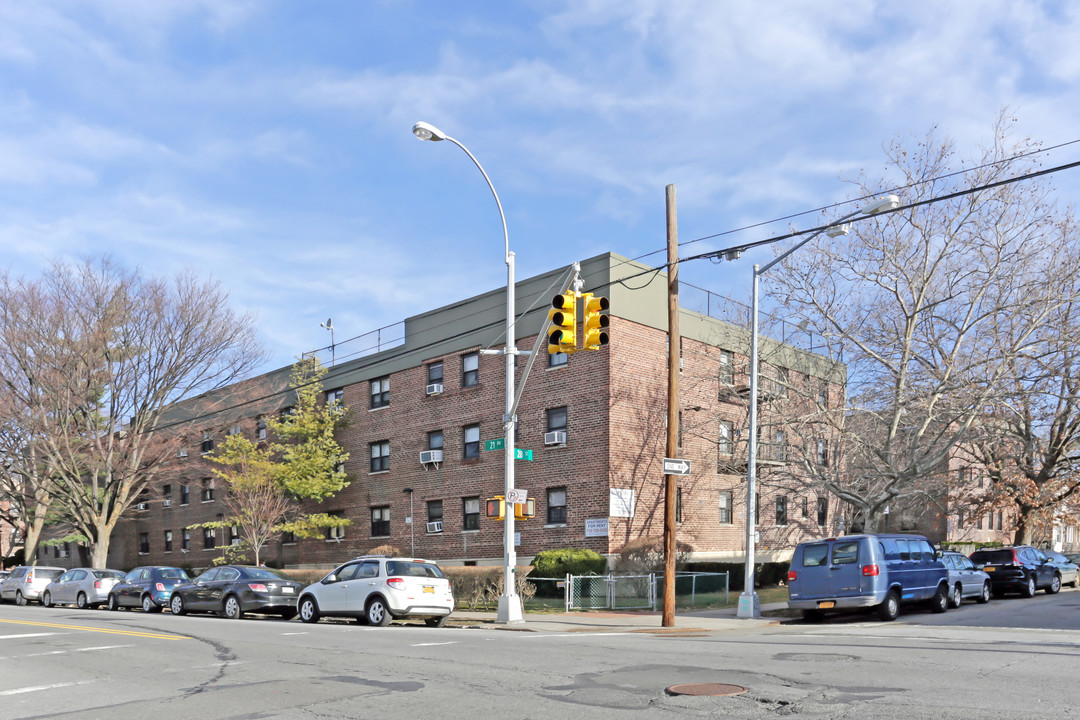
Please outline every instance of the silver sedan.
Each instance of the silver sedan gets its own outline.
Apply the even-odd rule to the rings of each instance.
[[[44,589],[41,599],[43,606],[50,607],[60,604],[70,604],[82,609],[97,607],[106,602],[110,589],[124,578],[124,573],[116,570],[87,568],[77,568],[67,571],[53,581]]]

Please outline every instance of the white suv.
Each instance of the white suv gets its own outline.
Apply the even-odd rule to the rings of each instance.
[[[13,569],[7,577],[0,581],[0,602],[11,599],[19,605],[27,605],[31,600],[40,601],[41,594],[46,586],[65,572],[66,568],[42,566],[20,566]]]
[[[324,616],[352,617],[372,625],[386,626],[393,620],[408,617],[423,618],[428,626],[443,627],[455,606],[451,584],[434,561],[380,556],[361,556],[341,565],[321,580],[305,588],[298,599],[298,610],[302,622],[314,623]]]

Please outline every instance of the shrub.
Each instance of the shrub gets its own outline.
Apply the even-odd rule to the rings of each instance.
[[[402,551],[395,546],[388,544],[385,544],[374,547],[365,554],[370,555],[385,555],[389,557],[402,557]]]
[[[645,537],[629,542],[620,549],[615,564],[615,571],[631,574],[644,574],[664,571],[665,563],[664,542],[662,537]],[[676,554],[675,563],[677,569],[684,569],[692,555],[693,549],[691,545],[676,540]]]
[[[469,610],[497,607],[499,598],[503,592],[503,566],[485,566],[483,567],[442,567],[444,574],[451,580],[457,605]],[[533,566],[517,566],[515,574],[516,589],[523,602],[531,598],[536,588],[525,580],[533,569]]]
[[[594,550],[569,548],[542,551],[536,555],[533,561],[536,576],[544,578],[562,578],[568,575],[602,574],[606,572],[608,560]]]
[[[745,570],[745,563],[695,562],[687,565],[686,570],[699,572],[728,573],[729,590],[742,592],[744,588]],[[755,563],[755,587],[762,587],[786,583],[787,572],[790,566],[788,562]]]

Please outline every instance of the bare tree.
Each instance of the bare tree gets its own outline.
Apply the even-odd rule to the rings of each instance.
[[[5,289],[33,304],[33,317],[22,311],[21,342],[4,348],[9,357],[0,370],[6,390],[23,386],[31,390],[7,405],[5,421],[19,426],[33,441],[32,445],[49,477],[48,489],[70,525],[92,545],[91,563],[102,568],[106,565],[111,534],[120,518],[175,450],[179,437],[158,432],[164,411],[173,403],[233,383],[263,361],[263,354],[255,341],[252,319],[229,310],[226,292],[215,282],[201,280],[187,272],[170,279],[144,277],[104,257],[71,264],[56,261],[39,281],[7,282]],[[10,331],[20,332],[18,323]]]
[[[902,496],[930,492],[926,486],[939,481],[954,451],[1002,395],[1002,385],[1014,364],[1040,337],[1047,323],[1067,300],[1060,290],[1077,273],[1077,254],[1069,236],[1060,231],[1060,216],[1047,201],[1047,189],[1037,182],[993,185],[1032,167],[1035,161],[1019,157],[1035,147],[1030,141],[1011,142],[1004,115],[995,128],[994,142],[968,171],[952,177],[953,143],[936,139],[934,132],[912,145],[898,140],[885,147],[889,169],[900,175],[900,183],[862,176],[857,181],[862,197],[894,184],[903,186],[905,210],[857,223],[846,241],[819,238],[783,262],[770,286],[780,286],[777,301],[829,341],[833,355],[844,359],[848,369],[847,405],[843,412],[814,412],[803,422],[828,428],[840,438],[843,462],[824,468],[806,458],[803,465],[816,481],[856,508],[868,532],[876,529],[884,508]],[[937,201],[962,188],[986,188]]]

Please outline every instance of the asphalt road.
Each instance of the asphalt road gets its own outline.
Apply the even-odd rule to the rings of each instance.
[[[304,718],[549,718],[704,717],[760,718],[793,715],[804,718],[959,718],[1076,717],[1076,679],[1080,672],[1080,592],[1066,591],[1057,596],[996,600],[985,606],[968,603],[943,615],[914,611],[889,624],[860,615],[816,624],[792,623],[748,631],[670,634],[610,632],[533,633],[487,627],[434,629],[414,624],[377,628],[339,622],[312,625],[269,619],[226,620],[217,617],[0,606],[0,718]],[[664,688],[689,682],[746,686],[747,693],[726,697],[671,696]]]

